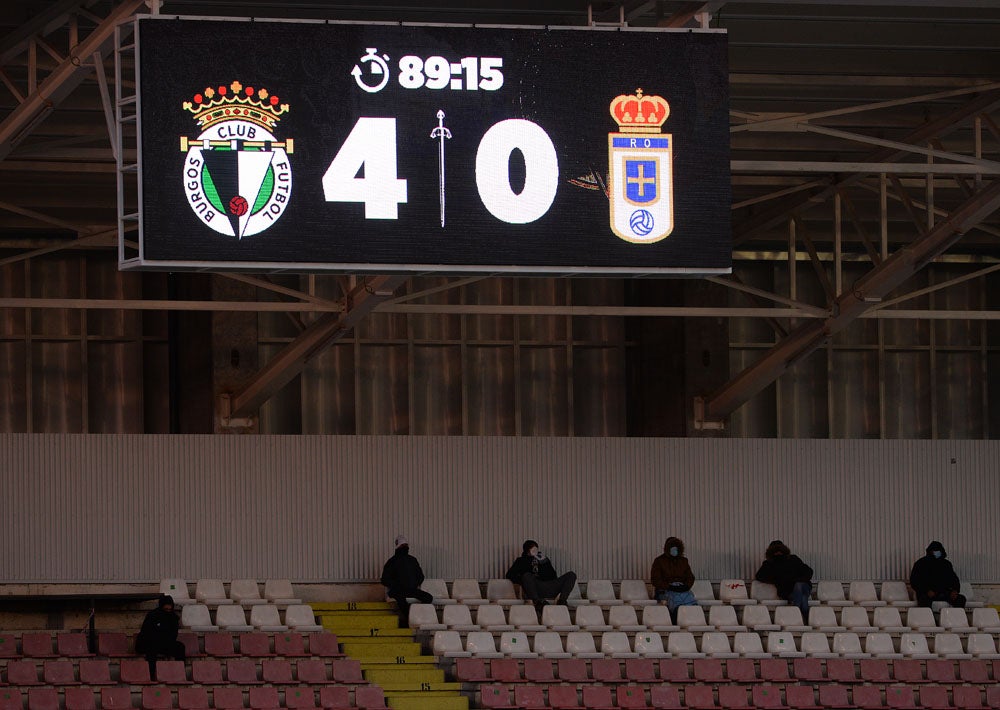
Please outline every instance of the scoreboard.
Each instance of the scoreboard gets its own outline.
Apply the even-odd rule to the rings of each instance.
[[[691,275],[729,272],[731,265],[727,44],[722,31],[485,27],[214,19],[155,16],[136,21],[139,200],[139,257],[122,260],[121,268],[414,273],[660,274]]]

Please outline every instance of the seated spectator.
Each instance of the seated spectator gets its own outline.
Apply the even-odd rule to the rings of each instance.
[[[533,602],[539,613],[550,598],[557,597],[556,603],[564,605],[576,582],[576,574],[570,571],[558,577],[550,561],[539,548],[538,543],[533,540],[526,540],[522,547],[522,555],[516,559],[506,574],[507,579],[521,586],[525,598]]]
[[[179,628],[179,619],[174,610],[174,599],[168,595],[160,595],[157,608],[147,614],[135,641],[135,649],[137,654],[145,656],[149,665],[150,677],[155,680],[156,661],[158,657],[163,656],[181,661],[185,660],[185,646],[177,640]]]
[[[945,602],[954,607],[964,607],[967,599],[959,593],[960,582],[941,542],[934,540],[926,547],[926,554],[914,563],[910,576],[910,584],[916,594],[918,605],[929,608],[933,602]]]
[[[789,548],[780,540],[774,540],[769,544],[765,554],[765,559],[755,576],[755,580],[775,585],[779,597],[798,607],[802,613],[803,620],[808,619],[809,601],[812,587],[811,578],[814,571],[799,558],[791,553]]]
[[[405,629],[408,625],[409,604],[406,597],[415,598],[422,603],[432,603],[433,596],[419,588],[424,580],[424,575],[417,559],[409,554],[408,540],[403,535],[399,535],[394,539],[395,551],[392,557],[385,563],[380,581],[387,589],[387,595],[396,601],[399,617],[399,626]]]
[[[654,597],[657,601],[666,602],[672,618],[676,623],[676,608],[685,605],[696,605],[697,601],[691,591],[695,578],[685,555],[683,541],[677,537],[668,537],[664,544],[663,553],[654,560],[651,570],[651,581],[654,587]]]

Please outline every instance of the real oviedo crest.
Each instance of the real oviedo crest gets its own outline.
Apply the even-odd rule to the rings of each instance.
[[[183,171],[183,184],[189,205],[201,222],[219,233],[239,239],[260,233],[274,224],[284,212],[291,196],[292,176],[289,155],[293,153],[292,137],[279,142],[273,131],[290,107],[263,88],[245,87],[236,80],[228,86],[209,87],[183,104],[183,109],[192,113],[201,131],[197,138],[180,137],[181,151],[186,153]]]
[[[653,243],[668,237],[673,229],[672,158],[672,135],[660,133],[661,127],[669,114],[669,104],[660,96],[644,96],[641,88],[633,95],[620,95],[611,102],[610,111],[621,131],[609,134],[609,178],[610,224],[613,233],[627,241],[637,243]]]

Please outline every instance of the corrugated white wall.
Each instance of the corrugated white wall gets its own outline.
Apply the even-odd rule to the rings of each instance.
[[[4,523],[2,576],[5,581],[155,581],[165,577],[287,577],[298,581],[375,580],[398,532],[406,534],[428,577],[501,577],[527,536],[538,540],[560,570],[575,569],[581,579],[644,577],[668,534],[683,536],[696,576],[711,579],[752,576],[768,541],[778,536],[816,570],[817,579],[902,578],[930,539],[942,539],[961,577],[974,582],[1000,581],[996,528],[1000,504],[1000,442],[938,441],[249,436],[20,435],[0,435],[0,514]]]

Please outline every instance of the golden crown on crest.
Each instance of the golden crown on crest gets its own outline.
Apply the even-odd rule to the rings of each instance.
[[[238,81],[234,81],[228,86],[207,87],[203,92],[195,94],[192,100],[183,102],[182,107],[193,114],[199,126],[206,129],[218,123],[229,120],[245,120],[267,129],[273,129],[289,109],[289,105],[280,103],[279,97],[270,93],[264,88],[245,87]]]

